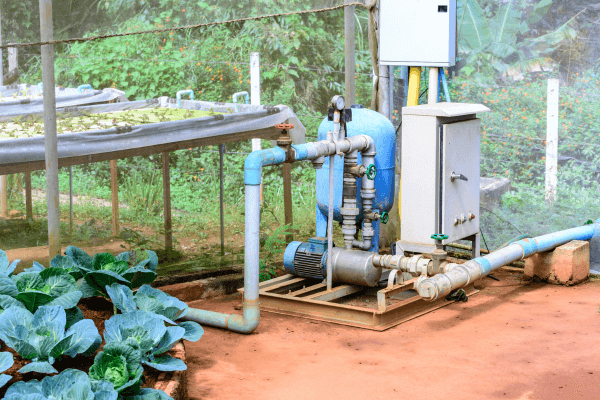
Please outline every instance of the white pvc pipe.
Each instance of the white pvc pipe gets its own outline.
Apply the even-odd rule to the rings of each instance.
[[[437,67],[429,67],[429,75],[428,98],[428,104],[434,104],[438,102],[438,93],[439,75],[439,71]]]

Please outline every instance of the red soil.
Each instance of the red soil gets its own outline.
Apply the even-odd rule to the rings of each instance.
[[[201,341],[186,344],[189,400],[212,399],[408,399],[600,399],[600,345],[598,339],[600,331],[600,281],[569,287],[520,282],[521,274],[502,270],[495,273],[502,281],[484,279],[476,284],[482,291],[463,303],[455,303],[385,331],[379,332],[263,312],[256,334],[243,335],[208,327]],[[189,303],[193,307],[229,313],[240,313],[234,307],[241,303],[238,295],[219,299]]]

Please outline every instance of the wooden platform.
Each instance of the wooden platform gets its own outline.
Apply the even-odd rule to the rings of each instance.
[[[452,303],[443,299],[433,302],[427,302],[421,299],[412,288],[416,278],[400,284],[389,285],[383,289],[372,288],[353,285],[335,284],[331,291],[327,291],[326,286],[321,281],[289,275],[285,275],[261,283],[259,287],[259,297],[261,311],[283,314],[375,330],[382,331]],[[470,285],[464,288],[468,296],[479,292]]]

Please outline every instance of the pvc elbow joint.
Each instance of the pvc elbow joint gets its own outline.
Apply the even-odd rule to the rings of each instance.
[[[249,154],[244,165],[244,181],[246,185],[261,185],[261,177],[262,167],[266,165],[274,165],[284,163],[286,158],[285,151],[278,147],[268,149],[255,151]]]
[[[253,301],[255,302],[250,302],[244,301],[243,306],[243,315],[234,314],[230,316],[227,325],[227,329],[239,333],[250,334],[258,327],[260,320],[260,308],[258,300]]]

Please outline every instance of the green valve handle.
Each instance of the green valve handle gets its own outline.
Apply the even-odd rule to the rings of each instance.
[[[370,164],[367,169],[366,175],[369,180],[374,180],[377,174],[377,169],[375,165],[374,164]]]
[[[591,219],[589,219],[583,224],[586,225],[590,225],[594,223],[595,222]]]
[[[433,234],[432,236],[431,234],[431,239],[437,240],[441,241],[446,240],[450,237],[449,236],[444,234]]]
[[[384,224],[388,224],[387,223],[389,219],[389,215],[388,212],[383,212],[380,217],[380,222]]]

